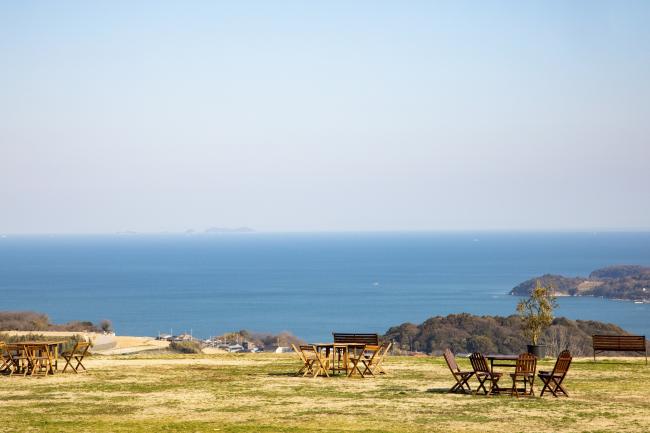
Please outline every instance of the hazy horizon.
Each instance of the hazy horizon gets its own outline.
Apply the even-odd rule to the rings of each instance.
[[[227,231],[221,232],[208,232],[208,228],[190,228],[179,231],[149,231],[121,230],[109,232],[18,232],[15,233],[0,232],[0,237],[19,236],[112,236],[152,236],[159,235],[202,236],[212,237],[217,236],[243,236],[259,234],[270,234],[274,235],[311,234],[319,235],[324,234],[413,234],[417,233],[436,234],[496,234],[500,233],[507,234],[601,234],[615,233],[628,234],[650,234],[650,228],[577,228],[555,229],[422,229],[360,229],[320,230],[316,229],[304,230],[258,230],[252,227],[244,227],[252,230],[248,232]],[[237,229],[238,227],[227,228],[223,229]]]
[[[245,1],[234,4],[154,2],[108,3],[24,1],[0,3],[0,234],[60,233],[179,232],[189,229],[248,226],[262,232],[424,231],[649,231],[650,138],[650,1],[511,2],[333,2],[321,3]]]

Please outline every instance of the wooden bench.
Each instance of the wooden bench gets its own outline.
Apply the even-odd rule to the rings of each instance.
[[[349,333],[341,333],[333,332],[332,335],[333,335],[334,343],[352,343],[365,344],[371,346],[379,346],[379,338],[378,334]]]
[[[607,351],[630,351],[644,354],[647,363],[647,352],[645,336],[613,335],[592,335],[593,342],[594,362],[596,359],[596,354]]]

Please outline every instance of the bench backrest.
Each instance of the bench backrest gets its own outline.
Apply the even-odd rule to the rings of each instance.
[[[646,351],[646,345],[645,336],[612,335],[592,335],[593,348],[594,350],[605,351]]]
[[[332,335],[333,335],[334,343],[357,343],[370,345],[375,346],[379,346],[379,338],[378,334],[349,333],[341,333],[333,332]]]

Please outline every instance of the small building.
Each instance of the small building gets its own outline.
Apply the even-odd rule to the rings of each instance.
[[[242,345],[238,344],[233,344],[228,346],[227,345],[228,349],[227,350],[232,353],[244,352],[244,348]]]

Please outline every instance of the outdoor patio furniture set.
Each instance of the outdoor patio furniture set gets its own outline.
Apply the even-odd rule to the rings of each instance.
[[[303,364],[298,373],[299,375],[316,377],[321,376],[329,377],[335,374],[344,374],[348,377],[354,376],[365,377],[370,377],[380,374],[385,374],[382,365],[385,356],[390,349],[392,343],[380,343],[378,334],[337,333],[333,333],[333,342],[318,343],[296,346],[292,344],[292,348],[298,355]]]
[[[486,395],[505,393],[518,397],[521,395],[534,396],[535,373],[543,383],[540,397],[548,390],[554,397],[569,395],[562,385],[572,360],[571,353],[567,350],[560,353],[552,371],[542,371],[536,372],[537,359],[533,354],[523,353],[519,355],[484,355],[478,352],[472,353],[469,358],[473,370],[460,370],[454,355],[450,349],[446,349],[444,355],[445,360],[456,382],[448,392],[461,392],[477,394],[481,392]],[[515,367],[514,373],[510,373],[512,384],[509,388],[500,386],[499,381],[504,373],[494,371],[494,365],[501,366]],[[476,390],[472,391],[469,381],[472,377],[476,377],[478,384]],[[489,367],[487,360],[491,361]]]
[[[88,342],[77,341],[70,351],[59,351],[59,347],[66,341],[20,341],[22,342],[8,343],[0,342],[0,373],[9,376],[42,376],[55,374],[58,370],[59,354],[66,362],[61,372],[65,372],[69,366],[72,372],[77,373],[87,370],[82,362],[90,346]]]

